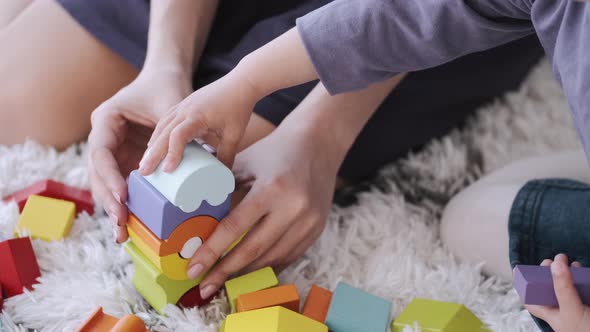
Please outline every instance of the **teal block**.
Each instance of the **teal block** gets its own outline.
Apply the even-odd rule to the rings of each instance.
[[[329,330],[335,332],[383,332],[387,331],[390,317],[391,307],[390,302],[344,283],[340,282],[337,286],[334,292],[326,320]]]

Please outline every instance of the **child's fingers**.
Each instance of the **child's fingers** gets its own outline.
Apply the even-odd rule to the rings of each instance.
[[[167,128],[171,121],[172,122],[176,117],[176,113],[173,111],[176,109],[176,105],[175,107],[159,120],[148,142],[148,147],[151,147],[153,144],[161,134],[164,128]]]
[[[553,326],[553,323],[559,315],[559,308],[543,306],[535,305],[525,305],[525,309],[526,309],[533,315],[545,321]]]
[[[235,157],[240,141],[241,137],[239,135],[235,135],[230,133],[224,133],[224,135],[221,139],[217,147],[217,158],[230,169],[232,168]]]
[[[171,172],[177,168],[182,159],[186,144],[190,142],[206,129],[201,122],[189,120],[185,120],[174,129],[172,131],[170,135],[168,151],[164,160],[162,169],[166,172]]]
[[[142,175],[146,176],[152,173],[157,167],[164,158],[168,152],[170,136],[171,131],[178,125],[182,122],[179,118],[176,118],[168,124],[166,128],[162,129],[161,134],[155,140],[151,147],[148,148],[141,161],[139,166],[139,170]]]
[[[565,312],[571,312],[579,310],[582,306],[582,302],[574,285],[570,269],[569,269],[567,256],[560,254],[555,257],[554,261],[551,265],[551,270],[553,278],[554,287],[560,308]]]
[[[544,259],[540,265],[543,266],[550,266],[553,261],[554,260],[549,259],[545,259],[545,261]]]
[[[573,267],[578,267],[576,268],[582,267],[581,263],[577,261],[575,261],[570,265]]]

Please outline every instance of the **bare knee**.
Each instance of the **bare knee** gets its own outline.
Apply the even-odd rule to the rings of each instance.
[[[481,185],[476,183],[466,189],[451,200],[445,209],[441,223],[441,239],[448,249],[462,261],[473,263],[483,263],[484,272],[510,280],[511,276],[508,254],[508,219],[512,202],[519,189],[519,185]]]

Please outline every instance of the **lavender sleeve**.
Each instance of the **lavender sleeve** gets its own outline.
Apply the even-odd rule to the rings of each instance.
[[[361,89],[372,83],[386,79],[398,73],[420,70],[439,65],[466,54],[491,48],[525,36],[534,32],[529,13],[525,8],[520,8],[505,0],[421,0],[417,1],[401,0],[337,0],[298,19],[297,27],[307,51],[322,82],[331,94]]]

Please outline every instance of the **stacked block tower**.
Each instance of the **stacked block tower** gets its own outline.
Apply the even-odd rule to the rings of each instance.
[[[198,285],[202,277],[192,281],[186,274],[189,261],[198,248],[213,233],[219,222],[229,211],[231,203],[231,194],[236,186],[232,172],[214,156],[197,143],[187,145],[181,164],[174,172],[167,173],[158,168],[152,175],[144,177],[136,171],[131,172],[128,182],[128,199],[127,203],[129,210],[128,230],[131,241],[126,244],[125,248],[132,258],[135,268],[133,279],[134,286],[157,311],[162,313],[167,304],[181,304],[186,307],[197,306],[207,303],[208,299],[200,299]]]

